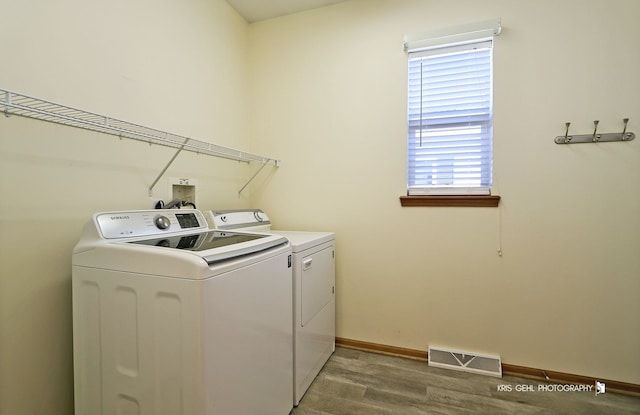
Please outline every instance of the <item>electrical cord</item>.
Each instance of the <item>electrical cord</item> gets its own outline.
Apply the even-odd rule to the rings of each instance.
[[[158,201],[155,206],[155,209],[179,209],[184,206],[189,206],[194,209],[196,209],[196,205],[194,203],[190,202],[186,202],[179,199],[174,199],[166,204],[161,200]]]

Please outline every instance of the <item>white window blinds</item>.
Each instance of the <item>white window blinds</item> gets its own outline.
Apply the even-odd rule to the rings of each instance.
[[[408,104],[408,194],[489,194],[492,181],[492,39],[447,46],[433,47],[416,51],[408,50],[409,69]]]

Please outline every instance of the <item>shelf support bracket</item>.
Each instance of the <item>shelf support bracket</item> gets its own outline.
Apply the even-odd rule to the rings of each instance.
[[[188,143],[189,139],[187,138],[185,142],[183,144],[176,152],[166,165],[161,171],[157,177],[150,186],[149,188],[149,192],[148,193],[150,197],[153,196],[153,189],[157,183],[165,173],[170,166],[175,160],[180,153],[181,153],[184,148],[184,146]]]
[[[254,179],[267,165],[271,160],[272,159],[266,159],[263,163],[261,167],[256,171],[246,183],[238,192],[238,196],[239,198],[242,192]],[[276,160],[275,167],[279,166],[279,164]]]
[[[9,117],[11,115],[9,111],[9,109],[12,105],[12,93],[9,91],[4,91],[5,93],[5,106],[4,113],[5,117]]]

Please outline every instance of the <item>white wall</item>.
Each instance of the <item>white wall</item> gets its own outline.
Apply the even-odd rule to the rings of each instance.
[[[224,0],[154,1],[149,0],[97,2],[74,0],[41,0],[19,1],[0,0],[2,14],[0,87],[106,115],[240,149],[247,149],[246,128],[246,24]],[[2,117],[0,125],[0,415],[34,414],[67,415],[73,413],[73,393],[71,303],[71,252],[83,225],[95,211],[152,208],[147,189],[176,150],[17,117]],[[253,169],[242,163],[186,153],[180,155],[154,190],[154,199],[170,199],[168,178],[185,177],[197,182],[198,199],[204,205],[244,206],[247,201],[236,194]]]
[[[640,133],[640,26],[640,3],[634,0],[454,1],[424,0],[355,0],[320,9],[253,24],[249,27],[250,129],[253,151],[275,153],[284,160],[278,172],[264,175],[251,187],[253,204],[267,210],[278,228],[333,230],[337,233],[337,329],[340,337],[424,350],[431,344],[501,355],[506,363],[636,383],[640,383],[640,268],[640,141],[564,146],[554,145],[553,138],[564,133],[564,122],[572,122],[571,133],[592,133],[594,120],[600,120],[599,132],[622,131],[622,118],[630,117],[629,130]],[[398,198],[405,190],[406,146],[406,56],[402,50],[403,35],[494,18],[502,17],[503,33],[495,42],[495,192],[503,197],[499,208],[401,208]]]

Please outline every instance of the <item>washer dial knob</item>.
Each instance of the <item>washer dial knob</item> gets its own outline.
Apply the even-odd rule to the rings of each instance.
[[[165,230],[163,229],[168,229],[170,226],[170,220],[165,216],[161,215],[157,215],[154,219],[154,223],[158,229]]]
[[[255,210],[254,215],[255,219],[259,222],[263,222],[264,219],[262,215],[262,212],[256,211]]]

